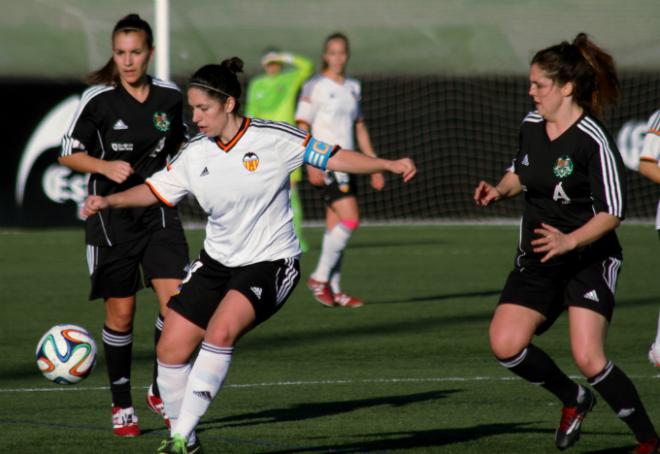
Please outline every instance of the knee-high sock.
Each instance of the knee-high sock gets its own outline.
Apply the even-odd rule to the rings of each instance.
[[[562,372],[551,358],[542,350],[530,344],[517,355],[507,359],[500,359],[499,362],[514,373],[524,379],[534,384],[541,386],[549,391],[560,399],[564,406],[576,406],[579,390],[579,385],[570,379],[566,374]]]
[[[160,395],[171,423],[171,431],[172,433],[178,419],[189,375],[192,367],[190,363],[177,365],[167,365],[157,361],[158,373],[157,380],[160,391]]]
[[[604,369],[597,375],[588,379],[588,382],[595,388],[614,411],[620,419],[624,421],[630,428],[638,441],[643,442],[658,436],[651,422],[634,385],[624,372],[617,367],[609,360]]]
[[[340,259],[342,252],[345,248],[354,230],[349,228],[340,222],[331,231],[327,231],[324,235],[322,249],[316,269],[312,274],[313,279],[323,282],[328,282],[332,270]]]
[[[659,315],[657,330],[656,334],[655,343],[656,346],[660,346],[660,312]]]
[[[219,347],[203,342],[189,376],[177,422],[173,427],[172,433],[177,433],[184,437],[188,438],[200,419],[205,413],[219,391],[226,377],[231,361],[233,347]]]
[[[131,368],[133,335],[132,330],[121,333],[104,326],[102,334],[102,338],[111,390],[113,405],[123,408],[131,407],[132,405],[130,377],[131,379]]]
[[[337,262],[331,271],[330,276],[330,286],[333,293],[336,294],[341,292],[341,287],[340,283],[341,279],[341,268],[343,260],[343,250]]]
[[[163,324],[163,316],[159,314],[156,320],[154,330],[154,360],[152,378],[152,391],[154,395],[160,397],[160,393],[159,386],[157,381],[158,373],[158,365],[155,352],[159,340],[162,332]]]

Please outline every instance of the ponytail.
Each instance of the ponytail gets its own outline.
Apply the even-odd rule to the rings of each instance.
[[[573,99],[578,105],[590,113],[598,116],[602,113],[603,107],[608,104],[615,104],[621,96],[620,84],[612,56],[593,43],[585,33],[579,33],[571,44],[565,41],[537,52],[533,58],[531,64],[537,64],[556,84],[561,85],[571,82],[574,86]]]

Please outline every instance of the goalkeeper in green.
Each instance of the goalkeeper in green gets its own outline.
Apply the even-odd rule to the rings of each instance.
[[[248,86],[245,112],[245,116],[277,121],[282,121],[295,125],[294,115],[296,107],[298,93],[303,83],[310,77],[314,70],[313,63],[308,59],[299,55],[275,50],[267,50],[261,59],[261,64],[265,72],[251,80]],[[302,179],[302,167],[298,167],[291,175],[291,202],[295,232],[298,237],[302,251],[306,252],[309,248],[302,235],[302,222],[303,212],[297,187]]]

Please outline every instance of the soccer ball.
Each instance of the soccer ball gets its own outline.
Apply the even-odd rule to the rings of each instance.
[[[36,361],[40,370],[47,379],[59,384],[76,384],[91,373],[96,361],[97,348],[94,340],[88,331],[79,326],[71,324],[58,324],[49,329],[38,342],[36,350]]]

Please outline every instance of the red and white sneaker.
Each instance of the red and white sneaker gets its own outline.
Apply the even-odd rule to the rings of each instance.
[[[150,385],[146,397],[146,402],[149,409],[163,418],[166,426],[169,430],[170,426],[170,420],[166,412],[162,399],[153,393],[153,385]]]
[[[140,435],[140,429],[138,424],[138,420],[133,407],[123,408],[112,406],[112,413],[113,433],[118,436],[123,437],[136,437]]]
[[[327,282],[318,281],[310,277],[307,282],[307,286],[312,293],[314,297],[318,302],[327,307],[332,307],[336,304],[333,298],[333,294]]]
[[[364,301],[356,297],[347,294],[343,292],[339,292],[334,294],[334,301],[335,305],[342,307],[352,308],[356,308],[360,307],[364,305]]]

